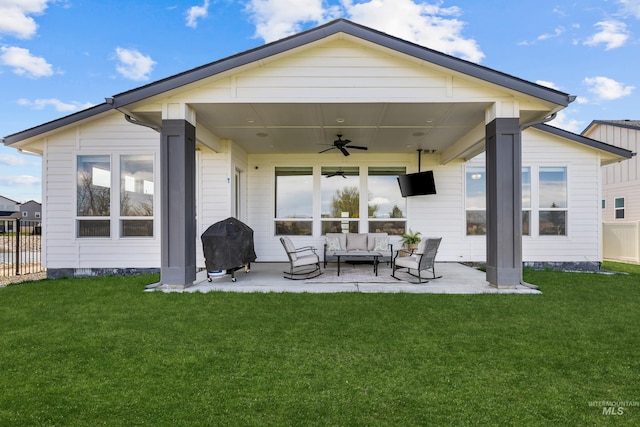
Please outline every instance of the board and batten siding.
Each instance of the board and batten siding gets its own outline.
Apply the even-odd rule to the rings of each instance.
[[[636,155],[630,159],[604,166],[602,171],[603,177],[603,192],[602,196],[605,201],[605,208],[602,213],[603,222],[640,221],[640,157]],[[607,124],[599,124],[592,128],[586,136],[606,143],[638,153],[640,149],[640,130]],[[615,198],[624,198],[625,219],[615,219]]]
[[[43,242],[43,261],[45,268],[55,269],[74,268],[160,268],[160,256],[159,215],[155,216],[154,237],[121,239],[114,235],[109,238],[76,238],[76,155],[111,155],[112,167],[114,162],[119,162],[119,154],[153,154],[155,158],[155,172],[156,190],[154,200],[154,211],[159,213],[159,134],[147,128],[127,123],[121,113],[115,112],[100,116],[90,122],[46,138],[44,145],[43,164],[44,187],[43,232],[47,234]],[[117,212],[113,213],[113,207],[111,221],[117,221]]]

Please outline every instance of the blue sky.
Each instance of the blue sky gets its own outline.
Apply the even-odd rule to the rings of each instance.
[[[579,134],[593,119],[638,119],[640,76],[640,0],[521,1],[461,0],[456,1],[382,0],[172,0],[0,0],[0,138],[103,102],[104,98],[261,45],[340,17],[485,66],[564,91],[579,97],[550,124]],[[0,195],[21,202],[32,200],[41,201],[41,160],[0,144]]]

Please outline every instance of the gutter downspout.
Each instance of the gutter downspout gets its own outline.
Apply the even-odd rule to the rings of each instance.
[[[114,98],[105,98],[106,103],[110,105],[115,109],[123,114],[125,118],[128,122],[133,124],[150,128],[160,133],[163,127],[152,124],[143,122],[134,118],[128,113],[121,110],[115,106],[115,102]]]

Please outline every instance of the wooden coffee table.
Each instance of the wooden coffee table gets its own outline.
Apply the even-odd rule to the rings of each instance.
[[[373,258],[373,266],[375,275],[378,276],[378,271],[379,257],[382,256],[379,252],[363,251],[339,251],[334,254],[337,258],[337,275],[340,276],[340,272],[341,258],[352,258],[356,260],[360,257],[363,261],[366,258]]]

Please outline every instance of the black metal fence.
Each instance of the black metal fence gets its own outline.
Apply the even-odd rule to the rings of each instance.
[[[40,220],[5,219],[0,217],[0,276],[11,276],[43,272],[43,268],[41,262],[41,237],[42,229]]]

